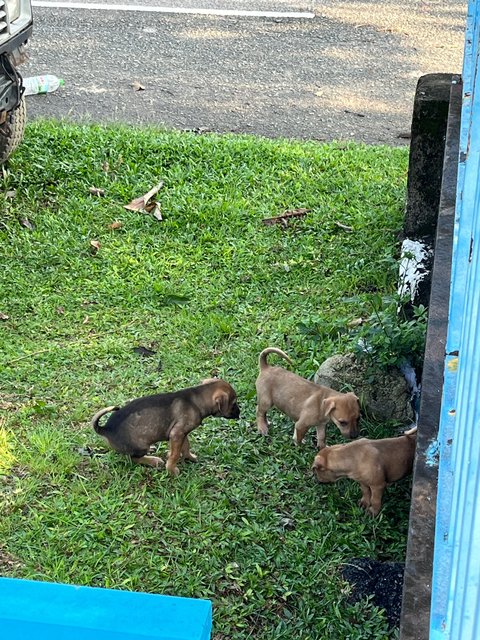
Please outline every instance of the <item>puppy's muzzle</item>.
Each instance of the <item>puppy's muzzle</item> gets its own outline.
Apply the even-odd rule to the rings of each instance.
[[[316,477],[317,481],[321,483],[326,483],[330,484],[335,482],[336,479],[334,474],[328,470],[322,467],[322,465],[314,462],[312,469],[314,477]]]
[[[356,439],[359,435],[359,429],[358,425],[359,424],[355,425],[350,429],[348,437],[351,439]]]
[[[359,427],[358,421],[350,425],[339,423],[338,426],[341,433],[345,438],[350,439],[356,439],[359,435]]]
[[[232,407],[230,413],[226,416],[225,417],[229,419],[239,419],[240,417],[240,411],[239,407],[237,403],[235,403]]]

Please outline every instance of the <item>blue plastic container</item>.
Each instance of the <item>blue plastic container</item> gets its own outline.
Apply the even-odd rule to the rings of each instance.
[[[212,618],[212,606],[210,601],[134,592],[5,578],[0,578],[0,636],[2,640],[142,640],[150,639],[163,640],[209,640],[211,636]]]

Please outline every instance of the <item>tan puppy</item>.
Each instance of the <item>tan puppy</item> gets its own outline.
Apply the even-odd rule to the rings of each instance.
[[[398,480],[411,473],[415,453],[417,428],[415,427],[398,437],[374,440],[363,438],[355,442],[327,447],[317,454],[312,467],[318,480],[323,483],[331,483],[343,477],[347,477],[360,483],[362,495],[359,505],[374,517],[380,512],[383,492],[387,485]]]
[[[260,373],[256,381],[257,399],[257,424],[259,432],[264,435],[268,435],[268,423],[266,417],[266,413],[273,405],[295,421],[295,428],[293,438],[296,444],[301,444],[307,431],[310,427],[315,426],[317,434],[317,444],[320,449],[325,447],[325,432],[327,423],[331,421],[337,426],[344,437],[353,438],[358,437],[358,424],[360,416],[360,409],[358,399],[353,393],[341,393],[327,387],[315,384],[283,368],[267,365],[267,354],[274,353],[291,363],[289,357],[280,349],[269,347],[261,352],[259,358]]]
[[[136,399],[122,407],[108,407],[99,411],[92,419],[92,425],[97,434],[105,438],[111,447],[118,452],[130,456],[134,462],[156,467],[164,464],[160,458],[148,455],[151,445],[159,441],[169,441],[169,450],[166,468],[169,473],[175,476],[179,473],[177,463],[181,456],[186,460],[196,461],[196,457],[190,450],[188,434],[199,425],[208,416],[215,416],[238,420],[240,413],[234,389],[225,381],[220,379],[208,379],[198,386],[167,393],[157,394]],[[98,425],[101,416],[113,412],[103,428]]]

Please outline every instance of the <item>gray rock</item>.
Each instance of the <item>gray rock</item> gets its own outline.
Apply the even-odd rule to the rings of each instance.
[[[386,371],[370,371],[367,362],[360,361],[352,354],[332,356],[323,362],[314,376],[315,382],[332,388],[339,391],[351,390],[360,398],[362,406],[368,415],[377,420],[394,420],[410,424],[414,419],[414,415],[410,402],[410,392],[406,381],[399,369],[393,368]]]

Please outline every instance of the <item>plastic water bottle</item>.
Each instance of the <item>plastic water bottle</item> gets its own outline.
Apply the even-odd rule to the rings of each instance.
[[[57,90],[59,86],[64,86],[64,80],[50,74],[31,77],[23,78],[23,85],[25,88],[25,95],[42,94],[52,92]]]

